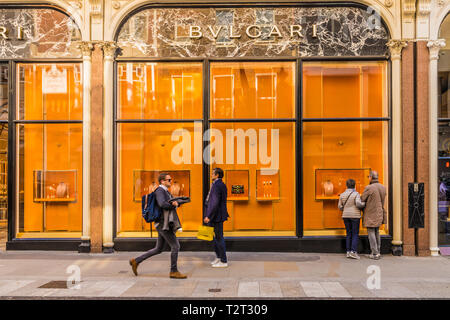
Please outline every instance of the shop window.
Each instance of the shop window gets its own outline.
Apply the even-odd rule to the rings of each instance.
[[[18,214],[17,237],[65,237],[76,238],[81,237],[82,225],[82,125],[82,103],[81,64],[18,64],[17,69],[18,81],[16,134],[17,166],[16,181],[18,194],[16,196]]]
[[[254,235],[295,235],[296,191],[295,152],[295,123],[274,122],[268,123],[251,123],[247,122],[225,123],[219,123],[213,122],[211,126],[212,143],[215,147],[211,148],[211,170],[216,167],[222,168],[225,174],[223,179],[228,189],[228,199],[227,206],[230,217],[228,221],[223,224],[228,236]]]
[[[330,63],[318,62],[316,63],[305,63],[303,69],[303,118],[310,118],[383,117],[388,117],[388,111],[386,79],[386,62],[344,63]]]
[[[202,119],[202,97],[203,93],[202,84],[202,64],[198,63],[118,63],[118,119]]]
[[[224,179],[228,189],[228,201],[227,205],[230,218],[223,226],[227,236],[254,236],[295,235],[296,208],[295,133],[295,62],[218,62],[211,63],[210,80],[210,102],[210,148],[206,151],[211,169],[218,167],[222,168],[225,174]],[[226,118],[227,122],[220,122]]]
[[[195,127],[193,123],[118,123],[117,128],[117,158],[118,164],[117,168],[118,222],[118,236],[140,236],[147,237],[151,234],[147,231],[152,230],[152,236],[157,235],[153,226],[145,222],[141,213],[141,200],[142,196],[151,192],[160,184],[157,180],[159,172],[168,172],[172,178],[172,186],[170,190],[173,196],[187,196],[191,197],[191,202],[183,205],[177,210],[183,229],[181,236],[195,236],[194,232],[202,223],[202,167],[201,152],[199,157],[195,156],[195,146],[198,142],[201,149],[202,144],[201,137],[201,122],[198,130],[200,140],[195,142]],[[171,139],[174,133],[180,132],[180,139]]]
[[[159,185],[157,178],[160,172],[167,172],[173,177],[171,192],[174,196],[189,196],[192,201],[178,208],[178,214],[184,230],[179,236],[195,236],[198,226],[202,224],[202,196],[203,192],[202,167],[202,121],[194,121],[203,117],[203,74],[202,63],[127,63],[118,63],[118,100],[116,126],[117,140],[117,233],[118,237],[156,237],[157,233],[153,225],[145,222],[141,214],[141,197],[151,192]],[[137,123],[130,123],[126,120],[133,120]],[[175,120],[183,120],[183,122],[172,122]]]
[[[442,48],[439,53],[438,68],[438,131],[438,166],[438,183],[437,187],[438,195],[438,244],[441,246],[450,246],[450,102],[450,97],[449,93],[450,83],[450,50],[449,46],[450,40],[450,15],[448,15],[441,24],[438,39],[446,39],[446,47]]]
[[[261,118],[271,119],[284,118],[295,118],[295,84],[294,80],[295,72],[295,64],[291,62],[272,62],[268,63],[254,62],[241,62],[225,63],[211,63],[211,117],[213,119],[247,119],[252,118],[256,119]]]
[[[346,190],[346,181],[351,178],[356,181],[356,190],[361,194],[369,181],[368,176],[371,170],[378,171],[380,181],[388,190],[389,184],[389,172],[388,157],[389,147],[388,132],[389,124],[386,91],[386,79],[384,74],[386,67],[385,62],[338,63],[317,63],[305,63],[303,72],[303,109],[304,115],[302,127],[303,144],[303,217],[304,235],[345,235],[345,228],[342,218],[342,213],[337,207],[339,195]],[[389,223],[382,227],[382,234],[388,234]],[[387,196],[384,206],[388,211],[389,201]],[[365,118],[360,121],[350,120],[346,118]],[[366,232],[361,223],[361,233]],[[327,122],[326,118],[336,118]]]
[[[16,119],[21,120],[60,120],[64,121],[75,120],[82,120],[82,100],[81,65],[77,64],[20,64],[18,68],[20,82],[19,101]]]
[[[19,232],[18,237],[26,237],[33,233],[43,233],[47,236],[53,236],[80,237],[82,229],[82,124],[19,124],[17,128],[18,168],[18,188]],[[68,234],[62,236],[60,232]]]

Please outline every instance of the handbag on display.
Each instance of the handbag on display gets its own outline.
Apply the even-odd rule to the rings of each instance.
[[[198,230],[197,237],[197,238],[201,240],[212,241],[214,236],[214,228],[209,226],[201,225]]]

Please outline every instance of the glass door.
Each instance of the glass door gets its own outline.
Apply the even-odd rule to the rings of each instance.
[[[5,250],[5,247],[7,239],[8,212],[7,207],[8,199],[7,195],[8,185],[7,173],[8,135],[8,64],[0,64],[0,250]]]

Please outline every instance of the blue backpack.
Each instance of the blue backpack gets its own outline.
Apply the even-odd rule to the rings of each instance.
[[[152,193],[143,196],[142,199],[142,215],[146,222],[149,223],[159,220],[160,216],[160,211],[161,211],[156,201],[156,196],[153,191]]]

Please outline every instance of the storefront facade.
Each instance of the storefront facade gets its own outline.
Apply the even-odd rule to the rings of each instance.
[[[172,194],[190,196],[191,202],[178,210],[184,231],[178,234],[183,250],[209,250],[209,244],[195,239],[196,232],[202,220],[203,204],[209,189],[211,170],[216,166],[225,170],[230,218],[224,225],[229,250],[260,251],[343,252],[345,229],[337,205],[338,194],[345,190],[345,181],[350,178],[356,180],[359,193],[367,186],[369,170],[376,170],[387,190],[388,223],[382,227],[382,251],[401,255],[404,246],[407,200],[404,189],[408,182],[422,182],[420,174],[410,179],[404,161],[408,146],[407,129],[420,127],[420,121],[405,122],[405,96],[417,94],[406,90],[401,74],[410,67],[402,59],[402,49],[407,45],[398,17],[408,20],[404,6],[388,2],[313,2],[258,4],[153,4],[143,1],[116,1],[105,7],[98,1],[70,1],[70,5],[56,1],[47,5],[5,5],[1,14],[13,14],[16,22],[22,11],[34,17],[34,24],[41,25],[42,12],[52,10],[64,15],[62,31],[49,35],[54,44],[22,46],[21,57],[4,50],[2,81],[11,89],[6,97],[1,97],[7,106],[1,119],[7,128],[5,161],[8,223],[8,249],[61,249],[88,252],[123,250],[144,250],[155,242],[156,230],[142,219],[140,198],[155,187],[157,173],[168,171],[173,179]],[[425,214],[427,239],[417,238],[412,242],[421,255],[430,254],[432,231],[428,223],[432,218],[427,206]],[[18,32],[15,41],[4,30],[3,41],[16,50],[30,34],[43,34],[40,27]],[[366,230],[361,226],[361,251],[368,248]],[[412,144],[412,154],[421,154],[420,144]],[[425,205],[431,206],[430,186]],[[413,103],[412,109],[420,113],[423,108]],[[12,22],[5,29],[20,25]]]

